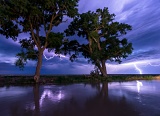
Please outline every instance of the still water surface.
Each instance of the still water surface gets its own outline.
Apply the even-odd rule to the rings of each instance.
[[[144,81],[136,82],[138,81],[120,82],[122,83],[116,82],[107,83],[87,84],[82,84],[84,83],[79,84],[61,85],[37,86],[28,86],[26,87],[22,86],[0,87],[0,116],[160,116],[160,81],[156,80],[150,81]]]

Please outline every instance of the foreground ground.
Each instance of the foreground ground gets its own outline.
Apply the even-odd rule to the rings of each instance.
[[[42,75],[40,78],[39,84],[63,84],[74,83],[87,82],[85,83],[92,82],[104,82],[109,81],[107,82],[116,81],[123,81],[140,80],[145,80],[160,79],[160,75],[153,75],[149,74],[145,75],[136,75],[132,74],[128,75],[123,74],[125,75],[120,74],[122,75],[117,74],[119,75],[108,75],[108,77],[103,77],[94,75],[90,76],[92,75]],[[35,84],[34,79],[33,81],[33,76],[13,75],[1,75],[0,78],[0,86],[11,85],[30,85]]]

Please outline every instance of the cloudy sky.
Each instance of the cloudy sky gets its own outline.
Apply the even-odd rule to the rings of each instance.
[[[160,6],[160,0],[97,0],[80,0],[79,5],[79,13],[87,12],[89,10],[94,11],[99,8],[108,7],[110,12],[116,14],[115,20],[121,22],[126,23],[132,26],[132,31],[128,32],[126,37],[133,45],[134,50],[132,54],[120,64],[108,62],[106,63],[107,69],[108,74],[160,74]],[[52,53],[48,53],[45,50],[43,61],[42,69],[40,74],[89,74],[94,67],[92,64],[88,64],[87,59],[82,58],[78,58],[75,62],[70,62],[68,57],[64,57],[58,58]],[[10,39],[6,39],[6,38],[0,35],[0,74],[34,74],[36,65],[36,62],[32,61],[28,62],[28,63],[22,72],[19,68],[14,65],[16,58],[15,56],[21,49],[19,44]],[[65,24],[61,24],[57,30],[61,31],[66,28],[69,22]],[[27,35],[21,34],[19,38],[27,37]],[[80,41],[84,39],[80,38]]]

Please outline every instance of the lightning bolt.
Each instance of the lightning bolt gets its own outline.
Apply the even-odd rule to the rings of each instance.
[[[154,65],[149,62],[148,65],[153,66],[160,66],[160,64],[154,64]]]
[[[108,63],[105,64],[108,65],[110,68],[109,67],[110,71],[114,73],[114,72],[118,73],[116,72],[119,71],[122,69],[123,71],[123,69],[127,69],[129,67],[133,67],[136,71],[137,72],[140,74],[143,74],[145,69],[143,71],[143,68],[140,68],[143,67],[148,67],[146,66],[150,67],[148,66],[152,67],[150,66],[154,67],[158,67],[159,66],[160,68],[160,64],[156,62],[160,62],[160,59],[151,59],[149,60],[137,61],[125,63],[117,65]],[[140,67],[138,66],[142,66]]]
[[[61,54],[54,54],[50,57],[48,59],[44,53],[43,55],[46,60],[50,60],[54,58],[55,57],[60,57],[61,61],[62,59],[61,60],[62,57],[65,58],[65,56]]]
[[[145,68],[147,65],[154,66],[155,67],[160,66],[160,64],[154,64],[154,65],[149,62],[146,62]],[[135,69],[140,72],[138,73],[141,74],[142,74],[142,70],[140,68],[139,69],[135,63],[134,65]]]
[[[141,74],[142,74],[142,70],[140,68],[139,69],[135,63],[134,65],[135,69],[140,72],[138,73]]]

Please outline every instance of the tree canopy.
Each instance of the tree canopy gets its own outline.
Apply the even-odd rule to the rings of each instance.
[[[93,64],[98,67],[102,75],[105,76],[107,75],[106,69],[106,65],[105,64],[107,60],[114,61],[120,63],[121,63],[122,59],[127,57],[128,55],[132,53],[133,47],[132,49],[132,44],[127,41],[127,39],[122,37],[122,35],[126,35],[127,31],[131,30],[131,26],[127,24],[121,23],[114,21],[114,19],[115,15],[109,13],[108,8],[103,8],[105,9],[98,9],[94,12],[88,11],[88,12],[77,15],[65,31],[68,36],[77,34],[79,36],[87,39],[88,40],[88,44],[83,44],[81,47],[81,51],[84,57],[89,59]]]
[[[38,83],[38,81],[40,74],[40,70],[42,63],[42,59],[44,50],[48,48],[49,51],[57,49],[62,45],[63,33],[56,33],[52,31],[52,29],[62,23],[67,21],[64,17],[64,16],[73,18],[78,12],[77,5],[78,7],[78,0],[1,0],[0,3],[0,34],[3,34],[8,38],[12,37],[15,41],[20,33],[25,33],[30,34],[30,38],[21,38],[20,43],[22,48],[23,48],[21,53],[17,54],[18,59],[19,60],[15,63],[22,68],[27,61],[28,60],[38,60],[35,74],[34,78]]]

